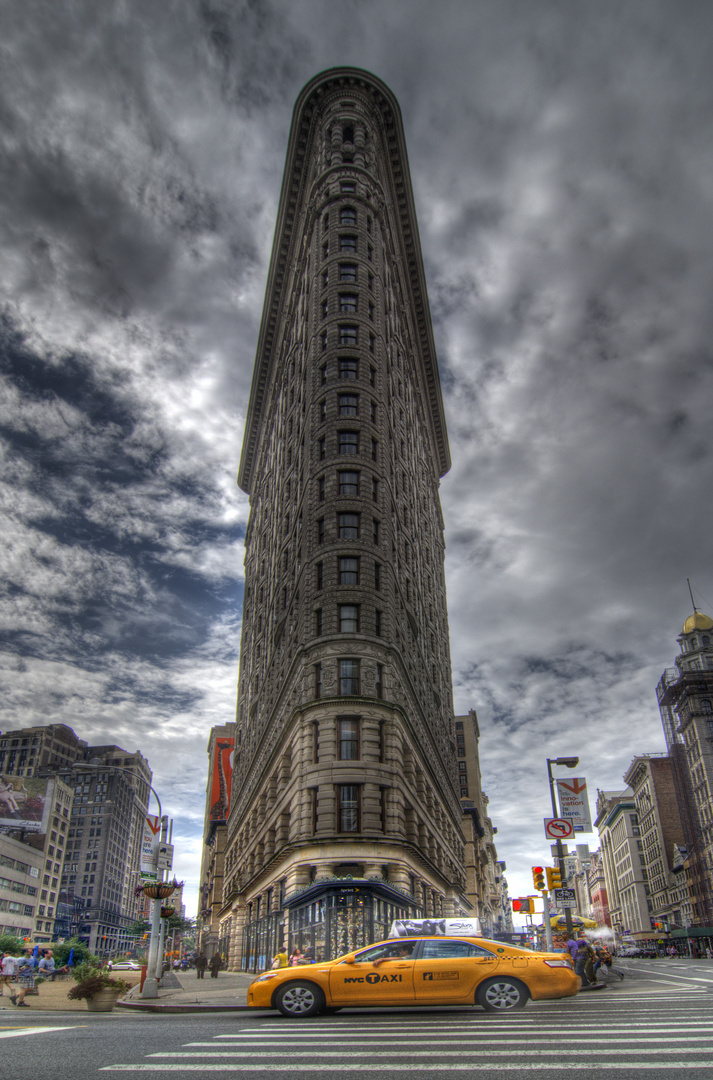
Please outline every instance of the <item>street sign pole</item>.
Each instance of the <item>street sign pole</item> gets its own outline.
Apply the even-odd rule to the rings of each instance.
[[[555,794],[555,782],[552,774],[551,759],[547,759],[547,764],[551,797],[553,816],[555,818],[559,817]],[[562,840],[558,837],[556,841],[557,851],[557,856],[562,882],[566,881],[564,855]],[[565,917],[568,940],[573,939],[573,926],[571,912],[569,908],[565,908]]]
[[[552,930],[549,906],[549,894],[547,890],[543,890],[542,895],[544,902],[544,913],[543,917],[544,921],[545,936],[548,953],[553,950]]]

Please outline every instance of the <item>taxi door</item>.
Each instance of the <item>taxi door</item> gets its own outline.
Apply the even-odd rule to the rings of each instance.
[[[415,1001],[422,1004],[429,1002],[450,1002],[473,1000],[477,986],[485,979],[494,974],[499,964],[499,958],[483,948],[470,942],[445,937],[423,940],[421,954],[414,966],[414,993]]]
[[[358,1005],[380,1005],[409,1003],[414,1001],[414,960],[409,956],[383,956],[383,950],[368,949],[355,955],[355,962],[335,964],[329,971],[329,984],[331,1003],[342,1006],[351,1004]]]

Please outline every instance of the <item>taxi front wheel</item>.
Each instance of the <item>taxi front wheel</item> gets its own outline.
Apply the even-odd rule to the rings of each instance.
[[[477,989],[476,1001],[488,1012],[501,1012],[524,1008],[529,995],[525,985],[514,979],[493,977],[487,980]]]
[[[275,1005],[283,1016],[291,1018],[308,1018],[321,1012],[325,1004],[324,995],[318,986],[307,981],[292,982],[280,988],[275,997]]]

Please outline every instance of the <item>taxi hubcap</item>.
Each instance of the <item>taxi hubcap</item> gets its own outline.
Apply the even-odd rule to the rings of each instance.
[[[507,982],[499,982],[488,987],[485,994],[485,998],[489,1005],[499,1009],[506,1009],[515,1007],[520,1003],[521,993],[517,987],[511,983]]]
[[[285,992],[282,1001],[283,1005],[290,1013],[297,1014],[304,1013],[313,1007],[315,1002],[315,997],[311,990],[301,987],[295,987]]]

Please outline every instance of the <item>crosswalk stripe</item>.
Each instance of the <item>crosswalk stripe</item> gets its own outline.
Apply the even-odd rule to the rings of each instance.
[[[4,1030],[0,1032],[0,1038],[7,1038],[48,1033],[57,1031],[70,1030],[84,1025],[68,1025],[66,1026],[30,1027],[18,1029]]]
[[[372,1052],[343,1048],[338,1050],[317,1050],[299,1053],[288,1050],[240,1051],[178,1052],[174,1051],[158,1052],[145,1055],[149,1058],[201,1059],[226,1058],[245,1058],[251,1060],[281,1056],[291,1060],[297,1057],[322,1058],[343,1058],[349,1062],[354,1058],[373,1057]],[[469,1050],[462,1048],[450,1050],[443,1049],[394,1051],[384,1050],[379,1052],[379,1063],[385,1058],[405,1057],[414,1058],[434,1057],[443,1058],[451,1056],[465,1058],[475,1053],[479,1059],[498,1057],[554,1057],[571,1056],[571,1048],[559,1049],[544,1049],[529,1047],[520,1051],[509,1047],[503,1051],[480,1047]],[[658,1044],[647,1047],[624,1048],[620,1047],[615,1049],[601,1048],[597,1050],[597,1055],[623,1056],[621,1055],[700,1053],[702,1047],[694,1047],[690,1051],[678,1046],[669,1049]],[[686,1040],[666,1040],[680,1042]]]
[[[334,1065],[317,1063],[302,1064],[257,1064],[253,1062],[242,1064],[219,1063],[173,1064],[153,1062],[146,1064],[119,1064],[101,1067],[99,1071],[138,1072],[226,1072],[307,1073],[334,1072]],[[500,1063],[454,1063],[447,1066],[448,1071],[488,1072],[506,1072],[543,1071],[542,1062],[517,1062],[512,1064]],[[379,1063],[355,1063],[349,1065],[344,1071],[348,1073],[361,1072],[430,1072],[443,1071],[443,1066],[436,1064],[423,1064],[412,1062],[403,1064]],[[665,1062],[668,1069],[688,1070],[693,1069],[710,1069],[710,1057],[705,1060]],[[591,1062],[568,1062],[552,1062],[547,1064],[547,1070],[592,1070]],[[660,1070],[660,1063],[655,1062],[627,1062],[627,1070]],[[597,1062],[596,1071],[621,1069],[621,1064],[617,1062]]]

